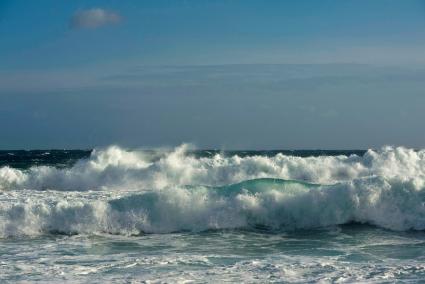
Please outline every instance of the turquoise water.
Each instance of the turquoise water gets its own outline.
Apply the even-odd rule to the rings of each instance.
[[[254,283],[277,282],[282,283],[353,282],[390,283],[397,281],[416,283],[425,281],[425,151],[388,147],[378,150],[333,152],[234,152],[230,153],[193,151],[183,146],[170,151],[129,151],[117,147],[68,153],[64,151],[27,153],[10,152],[2,153],[3,161],[0,170],[0,282],[135,283],[172,283],[239,282]]]

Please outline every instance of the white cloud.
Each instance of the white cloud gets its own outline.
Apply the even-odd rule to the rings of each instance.
[[[121,21],[121,16],[117,13],[112,11],[108,11],[100,8],[95,8],[91,9],[78,11],[73,15],[70,21],[70,27],[73,28],[92,28],[92,29],[96,28],[110,24],[115,24]]]

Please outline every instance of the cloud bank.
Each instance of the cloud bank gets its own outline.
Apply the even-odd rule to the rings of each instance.
[[[121,20],[121,16],[117,13],[112,11],[108,11],[100,8],[95,8],[91,9],[78,11],[73,15],[70,21],[70,27],[74,29],[84,29],[82,28],[94,29],[102,26],[119,23]]]

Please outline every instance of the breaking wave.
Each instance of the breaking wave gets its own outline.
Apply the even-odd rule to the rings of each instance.
[[[396,148],[386,147],[378,151],[369,150],[362,156],[352,155],[308,157],[304,158],[279,154],[272,157],[262,156],[240,157],[236,155],[229,157],[218,154],[212,157],[198,158],[187,153],[188,145],[183,145],[170,152],[159,152],[149,154],[143,151],[127,151],[115,146],[102,150],[94,150],[89,159],[80,160],[70,168],[58,168],[50,166],[34,166],[26,170],[4,167],[0,167],[0,190],[34,189],[39,190],[62,190],[66,191],[75,190],[80,191],[114,189],[136,190],[161,189],[172,186],[191,185],[221,186],[240,182],[246,180],[261,178],[275,178],[305,181],[313,183],[328,184],[375,176],[388,179],[413,180],[420,188],[425,180],[425,150],[418,151],[401,147]]]
[[[180,231],[201,231],[215,229],[252,229],[283,230],[308,229],[357,222],[370,224],[393,230],[425,230],[425,152],[402,148],[387,147],[378,151],[370,150],[363,156],[328,156],[301,158],[279,154],[275,156],[226,157],[219,154],[209,158],[197,158],[186,153],[187,146],[182,146],[171,152],[159,152],[154,155],[148,155],[142,151],[126,151],[117,147],[94,151],[89,159],[81,160],[71,167],[65,169],[43,166],[22,170],[6,167],[0,168],[0,237],[51,233],[77,234],[93,234],[102,233],[131,235],[145,233],[166,233]]]

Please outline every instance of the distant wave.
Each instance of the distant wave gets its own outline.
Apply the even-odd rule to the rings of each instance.
[[[147,156],[142,152],[123,150],[117,147],[94,151],[89,159],[80,160],[73,167],[63,169],[44,166],[39,166],[24,170],[2,167],[0,173],[0,237],[54,233],[75,234],[115,234],[166,233],[180,231],[201,231],[215,229],[252,229],[283,230],[308,229],[357,222],[370,224],[393,230],[425,230],[425,152],[410,149],[386,147],[378,151],[369,150],[364,156],[327,156],[303,158],[278,154],[273,157],[257,156],[243,157],[224,157],[218,154],[211,158],[197,158],[187,154],[185,145],[170,153],[158,152],[155,157]]]

